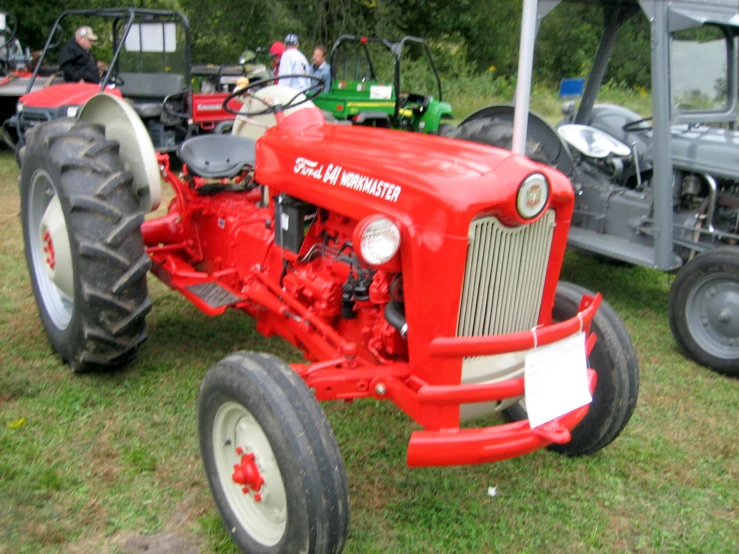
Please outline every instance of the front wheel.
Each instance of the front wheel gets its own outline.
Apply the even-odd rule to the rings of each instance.
[[[669,298],[669,315],[671,330],[676,341],[683,353],[698,363],[725,375],[739,377],[739,247],[720,247],[698,255],[680,270],[671,288]]]
[[[551,444],[548,449],[570,456],[588,455],[597,452],[615,440],[628,422],[636,405],[639,381],[638,366],[635,350],[624,324],[610,305],[603,301],[591,323],[591,332],[596,335],[597,341],[588,358],[588,366],[597,372],[597,384],[587,415],[572,431],[570,442],[563,444]],[[552,315],[554,321],[563,321],[576,316],[583,295],[595,296],[592,292],[582,287],[566,282],[559,282]],[[513,420],[526,419],[525,399],[506,410],[506,415]]]
[[[344,466],[334,435],[324,413],[303,380],[278,358],[259,353],[237,352],[219,362],[208,371],[201,385],[198,400],[198,425],[201,453],[211,491],[222,518],[234,541],[245,552],[263,554],[292,554],[298,552],[318,554],[340,553],[347,538],[349,518],[348,491]]]

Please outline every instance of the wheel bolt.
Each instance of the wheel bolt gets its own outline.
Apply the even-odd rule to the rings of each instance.
[[[726,323],[730,322],[731,318],[731,314],[730,310],[727,309],[723,309],[719,315],[719,321],[723,323]]]

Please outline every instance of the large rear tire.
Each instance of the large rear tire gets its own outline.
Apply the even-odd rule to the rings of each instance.
[[[344,466],[332,429],[317,401],[302,379],[278,358],[265,354],[237,352],[220,361],[208,371],[201,385],[198,400],[198,427],[202,458],[212,494],[222,518],[234,541],[245,552],[263,554],[292,554],[298,552],[317,554],[339,553],[343,550],[348,532],[349,517],[348,490]]]
[[[624,324],[610,305],[603,300],[591,324],[591,332],[597,336],[597,341],[588,359],[588,365],[597,372],[597,385],[587,415],[572,432],[572,438],[567,444],[550,444],[549,449],[570,456],[591,455],[614,441],[628,422],[636,405],[639,381],[638,366],[635,350]],[[583,295],[595,295],[591,291],[568,282],[559,282],[552,315],[555,321],[562,321],[576,316]],[[527,418],[524,399],[507,410],[506,415],[514,421]]]
[[[698,363],[728,376],[739,377],[739,247],[720,247],[698,255],[680,270],[671,288],[669,296],[669,316],[672,333],[678,345],[684,354]]]
[[[145,316],[151,308],[146,286],[146,276],[150,263],[145,253],[140,227],[144,219],[132,188],[132,175],[123,169],[118,157],[118,144],[105,139],[104,129],[98,125],[70,120],[59,120],[36,126],[28,132],[20,183],[21,193],[21,213],[26,259],[40,316],[52,347],[76,372],[119,367],[136,357],[138,347],[145,339]]]

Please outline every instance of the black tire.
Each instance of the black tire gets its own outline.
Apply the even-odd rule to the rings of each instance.
[[[597,341],[588,359],[588,365],[596,371],[598,379],[592,402],[586,416],[572,432],[572,439],[567,444],[551,444],[548,449],[570,456],[591,455],[614,441],[628,422],[634,410],[637,401],[639,381],[638,366],[635,350],[624,324],[609,304],[603,300],[591,324],[591,330],[597,337]],[[576,316],[583,294],[594,295],[591,291],[568,282],[559,282],[552,315],[555,321],[562,321]],[[506,415],[514,421],[527,418],[525,407],[519,403],[506,410]]]
[[[21,196],[21,214],[27,263],[41,319],[53,349],[77,372],[119,367],[136,357],[138,347],[145,339],[145,316],[151,307],[146,285],[146,274],[151,264],[145,252],[140,227],[144,219],[132,187],[132,175],[123,169],[118,157],[119,144],[106,140],[102,126],[66,119],[38,125],[28,132],[20,182]],[[53,220],[62,231],[54,237],[67,237],[69,256],[62,257],[52,269],[68,276],[71,283],[64,292],[48,273],[40,240],[52,202],[62,208]]]
[[[731,377],[739,377],[739,248],[729,246],[717,248],[700,254],[686,264],[678,273],[669,293],[669,317],[672,333],[679,347],[684,354],[699,364]]]
[[[261,554],[291,554],[298,552],[318,554],[339,553],[343,550],[348,533],[349,519],[348,490],[344,465],[331,426],[316,399],[300,377],[281,360],[273,356],[250,352],[237,352],[220,361],[208,371],[201,385],[198,398],[198,428],[202,458],[213,497],[226,527],[235,543],[245,552]],[[232,479],[233,466],[243,460],[235,449],[239,447],[254,455],[265,479],[264,487],[278,491],[275,497],[256,498],[257,491],[249,490],[247,495]],[[280,486],[284,489],[284,508],[281,504]]]
[[[454,125],[447,123],[440,123],[436,134],[440,136],[450,136],[454,131],[456,127]]]
[[[513,134],[512,122],[498,118],[489,119],[481,118],[465,122],[450,131],[446,136],[476,142],[509,150],[512,150]],[[549,165],[554,166],[556,162],[548,157],[542,143],[533,139],[529,135],[526,146],[526,156],[533,160]]]

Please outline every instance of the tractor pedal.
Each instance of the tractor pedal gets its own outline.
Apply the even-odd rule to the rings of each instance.
[[[217,308],[237,303],[243,301],[244,299],[236,295],[221,285],[215,282],[209,282],[185,287],[187,291],[195,296],[212,308]]]

